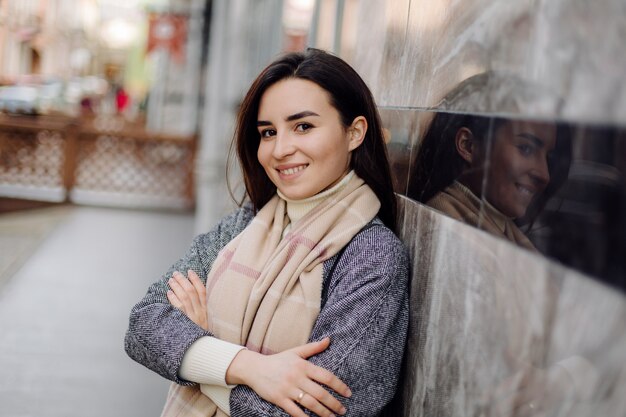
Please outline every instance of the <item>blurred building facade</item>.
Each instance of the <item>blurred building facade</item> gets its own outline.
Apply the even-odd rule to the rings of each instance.
[[[203,35],[209,22],[205,22],[205,10],[211,7],[211,3],[204,0],[181,1],[171,1],[165,6],[149,8],[150,22],[148,50],[154,71],[148,98],[146,127],[150,131],[186,135],[192,135],[197,132],[201,93],[201,73],[203,66],[203,52],[206,48],[206,40]]]
[[[73,71],[88,71],[89,57],[71,53],[78,50],[86,51],[93,50],[98,40],[97,4],[95,0],[26,0],[24,1],[4,1],[0,3],[0,75],[9,78],[27,74],[53,75],[65,78],[74,75]]]
[[[7,0],[0,3],[0,84],[0,116],[0,196],[47,201],[71,201],[75,203],[132,207],[189,209],[194,207],[193,169],[200,102],[200,88],[206,39],[205,12],[211,5],[203,1],[84,0],[78,1],[49,0]],[[151,19],[178,19],[183,29],[177,36],[175,49],[161,47],[168,36],[168,27],[161,27],[161,41],[149,49]]]

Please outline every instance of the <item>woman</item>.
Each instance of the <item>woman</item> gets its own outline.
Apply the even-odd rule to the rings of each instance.
[[[493,118],[478,115],[445,113],[441,112],[435,116],[421,144],[414,162],[415,172],[409,183],[409,196],[459,220],[506,238],[528,249],[535,250],[534,246],[522,231],[518,228],[518,224],[531,224],[549,199],[567,178],[571,154],[566,128],[554,123]]]
[[[356,72],[339,58],[311,48],[305,52],[285,55],[268,66],[254,81],[239,110],[234,141],[250,202],[219,222],[213,230],[196,238],[187,254],[150,288],[144,298],[132,309],[125,345],[129,356],[173,382],[163,415],[241,416],[286,415],[378,415],[395,391],[408,323],[408,259],[404,247],[394,234],[396,207],[379,117],[371,93]]]

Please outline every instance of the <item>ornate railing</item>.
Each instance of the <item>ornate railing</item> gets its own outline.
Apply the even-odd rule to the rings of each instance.
[[[78,119],[54,117],[12,117],[0,115],[0,197],[13,197],[45,201],[68,201],[83,204],[131,207],[164,208],[191,208],[194,204],[193,172],[196,138],[147,133],[142,127],[129,124],[120,119]]]

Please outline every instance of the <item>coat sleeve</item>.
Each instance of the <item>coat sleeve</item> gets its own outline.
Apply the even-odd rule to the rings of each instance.
[[[309,359],[313,363],[330,371],[346,383],[353,393],[349,400],[333,393],[346,408],[348,416],[377,416],[394,395],[403,355],[408,324],[408,258],[405,248],[390,230],[378,224],[363,231],[353,239],[335,265],[331,267],[328,278],[324,279],[324,290],[327,294],[309,340],[317,341],[329,336],[332,343],[327,350]],[[230,398],[231,417],[256,416],[288,416],[283,410],[262,399],[247,386],[239,385],[232,390]]]
[[[182,385],[192,385],[193,383],[179,378],[178,374],[184,354],[191,344],[203,336],[212,335],[197,325],[179,310],[173,307],[167,299],[166,293],[169,288],[167,281],[176,270],[186,274],[189,269],[194,270],[204,283],[211,266],[220,250],[242,230],[253,216],[249,208],[242,208],[225,218],[211,231],[196,237],[186,254],[169,268],[161,278],[150,286],[144,298],[132,308],[125,340],[125,350],[132,359],[164,377]]]

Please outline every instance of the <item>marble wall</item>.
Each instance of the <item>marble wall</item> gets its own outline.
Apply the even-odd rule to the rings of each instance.
[[[388,416],[469,416],[592,415],[623,416],[626,412],[626,259],[626,128],[626,59],[621,46],[626,37],[626,3],[622,0],[524,0],[512,2],[505,0],[362,0],[342,15],[344,26],[338,36],[350,36],[351,42],[335,39],[336,53],[348,60],[364,78],[375,95],[389,138],[388,148],[401,205],[400,234],[412,253],[411,327],[401,386]],[[442,177],[469,184],[474,172],[481,172],[474,227],[424,204],[421,176],[435,183]],[[506,214],[501,222],[517,229],[508,239],[495,235],[487,224],[492,212],[506,212],[505,189],[490,192],[516,171],[514,182],[522,178],[532,181],[532,203],[525,202],[522,214]],[[479,115],[485,129],[473,144],[482,148],[479,164],[457,172],[450,158],[437,159],[434,167],[426,168],[428,155],[456,155],[460,128]],[[534,132],[533,146],[512,142],[518,156],[503,163],[497,157],[496,148],[506,141],[530,136]],[[433,120],[446,120],[437,140],[419,150],[433,128]],[[536,202],[546,194],[545,206]],[[534,158],[534,166],[523,165]]]
[[[588,416],[592,415],[623,416],[626,409],[626,371],[624,359],[626,342],[626,306],[623,295],[580,274],[553,262],[546,262],[540,255],[516,248],[510,242],[480,231],[400,197],[403,221],[401,236],[412,252],[411,324],[402,380],[396,401],[388,411],[388,416]]]
[[[521,0],[513,2],[506,0],[400,0],[386,1],[364,0],[359,2],[357,32],[355,52],[347,55],[372,89],[381,106],[421,108],[434,107],[448,90],[470,76],[490,69],[514,75],[525,81],[524,90],[513,84],[508,92],[498,85],[487,85],[483,90],[486,99],[467,108],[458,109],[442,106],[437,108],[452,110],[511,113],[541,118],[563,118],[574,121],[589,121],[605,123],[623,123],[626,112],[626,90],[623,79],[626,63],[626,56],[620,52],[626,31],[626,3],[622,0],[604,0],[593,2],[582,0]]]

